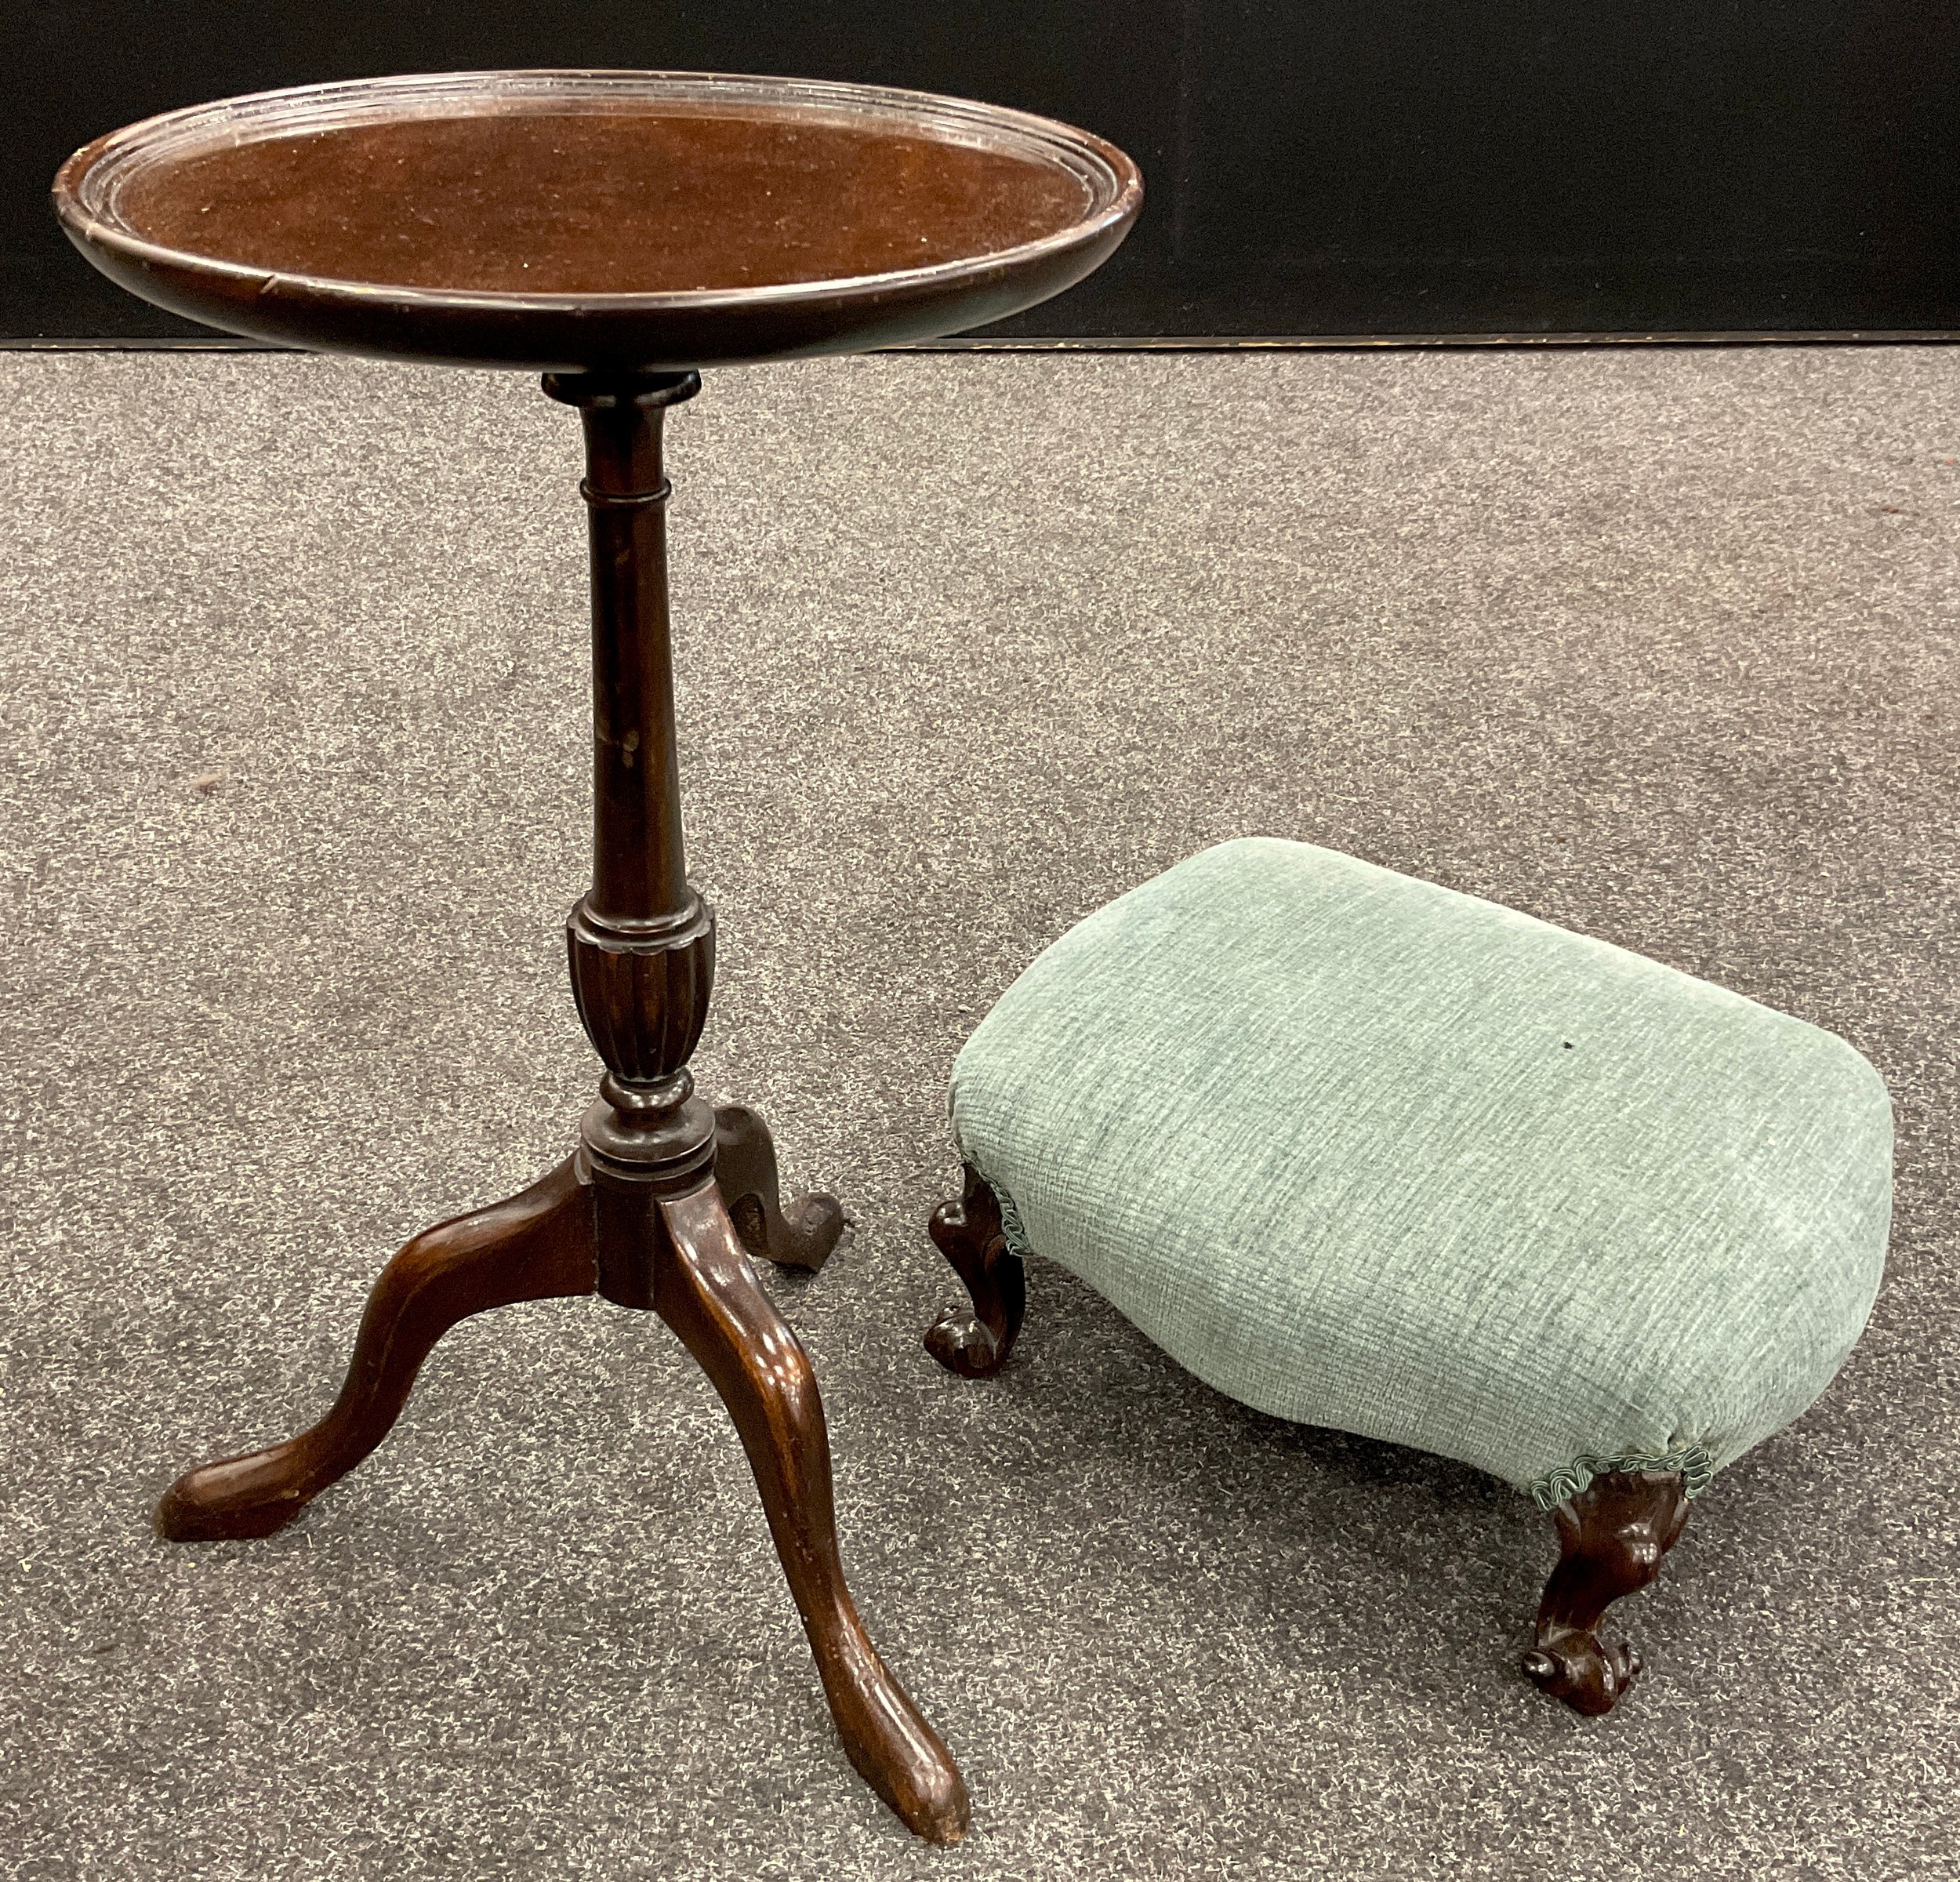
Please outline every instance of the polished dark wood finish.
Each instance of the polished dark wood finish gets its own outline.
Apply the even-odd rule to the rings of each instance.
[[[730,108],[688,109],[655,97],[612,111],[524,110],[504,100],[438,116],[344,121],[324,130],[215,145],[176,163],[136,171],[126,183],[120,212],[154,242],[251,267],[446,291],[589,296],[739,289],[767,284],[835,281],[956,263],[979,249],[1004,250],[1069,229],[1085,208],[1083,186],[1068,170],[1004,150],[943,144],[902,125],[829,121]],[[375,177],[400,181],[412,205],[405,221],[400,198],[374,189]],[[737,195],[716,194],[738,173],[749,185]],[[354,205],[323,219],[321,204]]]
[[[954,332],[1029,307],[1091,271],[1124,238],[1141,204],[1141,178],[1128,157],[1084,132],[998,107],[870,86],[687,74],[510,71],[366,80],[225,100],[147,120],[76,152],[55,180],[55,204],[70,238],[108,276],[155,303],[233,332],[330,351],[543,369],[547,394],[579,411],[585,438],[593,607],[594,860],[592,887],[568,916],[565,941],[575,1008],[605,1070],[572,1159],[519,1198],[416,1237],[375,1288],[341,1397],[322,1422],[288,1443],[190,1472],[162,1499],[157,1526],[176,1540],[266,1534],[284,1524],[386,1436],[435,1340],[463,1316],[518,1299],[588,1292],[666,1317],[714,1382],[739,1431],[844,1742],[855,1765],[918,1835],[951,1843],[967,1827],[968,1802],[950,1755],[872,1648],[842,1579],[822,1407],[807,1354],[760,1292],[746,1252],[814,1270],[846,1226],[833,1197],[781,1201],[773,1141],[755,1113],[698,1099],[688,1066],[708,1015],[716,967],[714,913],[688,882],[681,817],[666,552],[665,413],[699,391],[698,365],[836,351]],[[969,1263],[1000,1356],[1019,1314],[1018,1276],[982,1244]]]
[[[155,1525],[170,1540],[269,1535],[373,1450],[401,1414],[420,1364],[441,1334],[464,1316],[522,1299],[592,1293],[666,1319],[717,1386],[739,1430],[841,1737],[854,1765],[914,1833],[938,1844],[958,1840],[970,1822],[965,1786],[949,1753],[875,1651],[845,1586],[835,1529],[829,1448],[821,1400],[808,1354],[762,1293],[745,1250],[810,1270],[822,1266],[844,1226],[841,1208],[828,1195],[780,1202],[773,1140],[760,1116],[739,1106],[715,1112],[696,1096],[687,1064],[706,1019],[714,971],[714,914],[686,881],[665,570],[664,412],[699,389],[691,373],[548,375],[546,391],[579,409],[586,429],[593,616],[595,830],[593,886],[568,918],[568,955],[577,1012],[606,1069],[573,1157],[517,1199],[419,1234],[393,1260],[371,1296],[342,1394],[322,1422],[289,1442],[190,1471],[162,1499]]]
[[[760,1115],[746,1106],[730,1105],[716,1109],[715,1180],[743,1244],[752,1254],[781,1266],[818,1272],[834,1251],[847,1225],[844,1212],[835,1197],[818,1191],[793,1200],[786,1208],[780,1200],[777,1164],[772,1135]]]
[[[1610,1604],[1651,1583],[1686,1526],[1690,1506],[1685,1481],[1678,1473],[1607,1472],[1595,1477],[1588,1488],[1552,1512],[1562,1548],[1561,1560],[1547,1583],[1538,1614],[1534,1647],[1523,1657],[1523,1670],[1545,1691],[1584,1714],[1600,1715],[1610,1711],[1639,1677],[1643,1664],[1638,1652],[1626,1643],[1602,1644],[1596,1632]]]
[[[964,1166],[962,1197],[939,1205],[928,1224],[931,1237],[960,1276],[971,1299],[971,1313],[950,1310],[928,1329],[924,1339],[926,1349],[942,1365],[964,1377],[987,1377],[998,1372],[1011,1354],[1022,1321],[1025,1299],[1024,1263],[1007,1245],[997,1199],[991,1187],[971,1166]]]
[[[579,411],[587,470],[579,489],[588,507],[594,706],[594,887],[580,906],[599,925],[667,924],[694,917],[700,906],[687,885],[680,798],[664,516],[672,488],[663,468],[665,412],[700,391],[696,372],[655,373],[550,372],[542,381],[547,395]],[[691,1040],[677,1048],[678,1063],[691,1051]]]
[[[390,1261],[370,1295],[340,1395],[324,1419],[298,1437],[275,1446],[203,1466],[182,1476],[162,1498],[154,1517],[158,1534],[169,1540],[187,1541],[268,1535],[292,1521],[316,1495],[356,1466],[380,1444],[400,1415],[423,1361],[443,1334],[468,1315],[521,1301],[592,1294],[595,1284],[590,1194],[568,1161],[517,1197],[422,1231]]]
[[[814,1370],[802,1346],[762,1293],[715,1186],[710,1184],[653,1203],[666,1233],[648,1239],[661,1252],[654,1280],[654,1306],[703,1368],[730,1410],[750,1459],[777,1547],[844,1744],[855,1768],[916,1834],[942,1844],[958,1840],[969,1827],[969,1807],[963,1782],[946,1747],[880,1659],[860,1621],[844,1579],[835,1531],[827,1433]]]
[[[877,86],[690,73],[507,71],[367,79],[234,98],[165,114],[100,139],[70,158],[55,181],[55,205],[70,238],[111,278],[161,307],[229,331],[317,348],[541,369],[673,369],[860,348],[960,331],[1036,305],[1087,275],[1122,242],[1142,201],[1141,175],[1121,151],[1071,126],[992,106]]]

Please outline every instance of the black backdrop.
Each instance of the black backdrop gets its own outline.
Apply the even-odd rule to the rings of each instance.
[[[67,249],[47,208],[46,184],[63,156],[98,133],[158,111],[236,91],[392,71],[555,64],[788,72],[913,85],[984,97],[1078,122],[1123,144],[1144,166],[1150,195],[1137,234],[1091,282],[1003,329],[1032,336],[1291,336],[1960,329],[1960,7],[1951,0],[993,0],[983,9],[916,0],[13,0],[0,32],[0,336],[53,338],[191,334],[198,330],[122,296]]]

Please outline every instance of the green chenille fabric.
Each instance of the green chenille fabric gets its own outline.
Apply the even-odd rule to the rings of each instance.
[[[1011,1242],[1077,1273],[1200,1379],[1264,1412],[1425,1448],[1492,1472],[1552,1506],[1609,1468],[1682,1470],[1691,1490],[1814,1401],[1860,1335],[1880,1282],[1890,1216],[1891,1107],[1882,1080],[1853,1048],[1831,1034],[1657,963],[1498,906],[1311,845],[1255,837],[1210,848],[1095,913],[1041,954],[980,1024],[956,1063],[951,1111],[960,1151],[1000,1195]]]

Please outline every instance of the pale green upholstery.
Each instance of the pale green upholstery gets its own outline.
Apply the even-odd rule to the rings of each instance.
[[[1651,961],[1488,903],[1305,844],[1250,838],[1207,850],[1089,917],[1041,954],[981,1023],[956,1063],[951,1112],[960,1150],[999,1195],[1010,1242],[1077,1273],[1199,1378],[1265,1412],[1409,1444],[1465,1461],[1556,1504],[1607,1468],[1680,1469],[1691,1489],[1813,1402],[1859,1337],[1880,1281],[1889,1220],[1891,1114],[1882,1081],[1857,1052],[1831,1034]]]

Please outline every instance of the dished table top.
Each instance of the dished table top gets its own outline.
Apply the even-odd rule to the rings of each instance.
[[[542,368],[684,366],[860,347],[978,325],[1057,293],[1099,264],[1127,233],[1142,200],[1136,166],[1112,146],[1069,126],[993,107],[882,88],[711,74],[515,71],[365,81],[256,95],[166,114],[103,138],[71,158],[56,181],[56,203],[70,235],[96,265],[134,292],[196,319],[247,335],[336,350]]]

